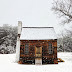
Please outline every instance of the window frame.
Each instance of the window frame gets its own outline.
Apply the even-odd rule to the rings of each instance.
[[[29,44],[30,43],[25,43],[24,47],[24,54],[27,55],[29,54]],[[28,44],[28,47],[25,47],[27,44]],[[26,50],[26,48],[27,48],[27,49]]]
[[[51,42],[49,42],[48,45],[48,52],[49,54],[53,54],[53,47]]]

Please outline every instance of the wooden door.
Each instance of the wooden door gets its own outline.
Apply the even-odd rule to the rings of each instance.
[[[42,56],[42,46],[38,47],[35,47],[35,54],[36,58],[41,58]]]

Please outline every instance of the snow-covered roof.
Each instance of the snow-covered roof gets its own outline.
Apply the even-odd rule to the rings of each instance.
[[[53,39],[57,39],[57,37],[53,27],[23,27],[22,30],[20,38],[20,40],[44,40]]]

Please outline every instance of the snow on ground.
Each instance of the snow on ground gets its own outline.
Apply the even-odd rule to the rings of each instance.
[[[62,62],[58,64],[52,64],[50,65],[51,64],[47,65],[26,65],[15,63],[15,58],[16,54],[0,54],[0,72],[72,72],[72,53],[68,53],[64,52],[66,53],[58,53],[58,58],[62,58],[65,62]]]

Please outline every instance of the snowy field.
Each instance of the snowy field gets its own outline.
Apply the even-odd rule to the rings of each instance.
[[[62,62],[58,64],[44,65],[36,65],[38,66],[34,65],[24,65],[16,63],[15,62],[15,54],[0,54],[0,72],[72,72],[72,53],[68,53],[66,52],[64,53],[58,53],[58,58],[60,58],[64,60],[66,62]]]

